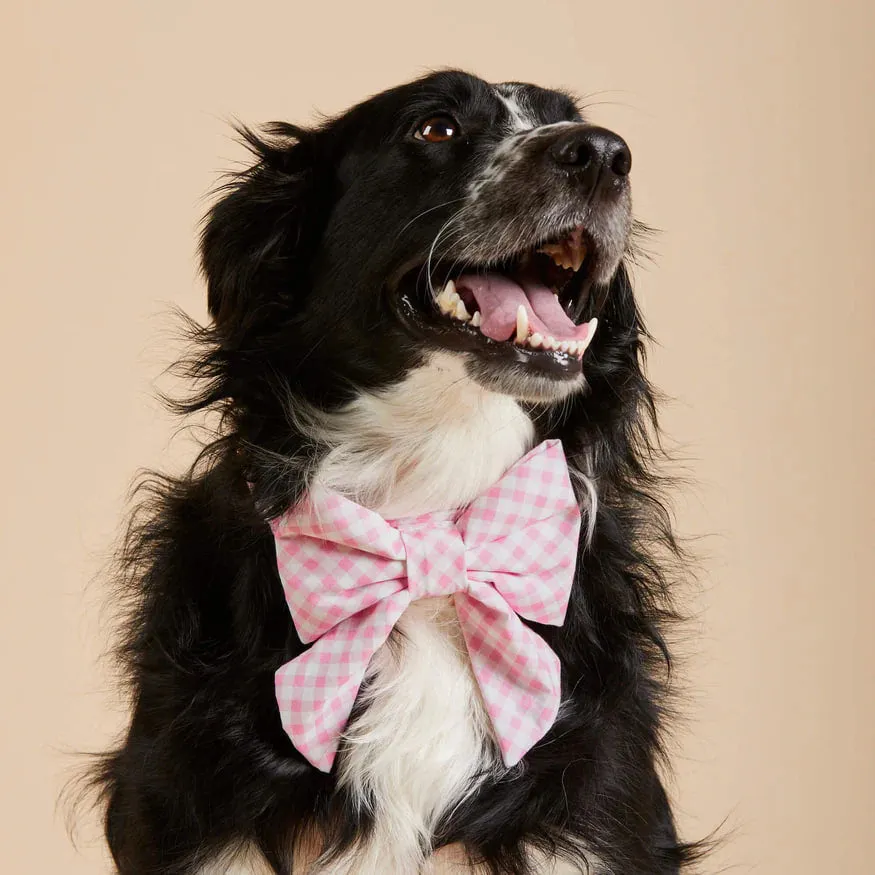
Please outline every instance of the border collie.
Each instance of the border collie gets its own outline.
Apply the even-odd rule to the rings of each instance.
[[[669,589],[678,553],[659,490],[654,394],[643,372],[644,329],[629,280],[635,232],[630,195],[631,150],[619,135],[588,123],[569,94],[520,83],[490,84],[464,72],[443,71],[377,95],[315,128],[276,122],[259,131],[240,127],[254,162],[225,185],[205,220],[201,246],[211,323],[192,327],[196,352],[186,363],[197,390],[179,409],[220,413],[214,438],[185,477],[148,476],[123,548],[116,583],[126,617],[119,650],[131,693],[131,720],[121,745],[103,757],[95,779],[105,803],[105,834],[120,875],[216,875],[227,872],[332,875],[409,875],[435,873],[670,875],[690,862],[698,848],[679,841],[661,778],[669,659],[664,630],[673,617]],[[414,600],[371,660],[329,772],[312,766],[283,729],[274,684],[278,669],[307,650],[286,603],[271,523],[319,489],[339,494],[388,520],[465,508],[533,448],[545,440],[561,441],[582,521],[568,608],[561,626],[527,623],[559,658],[561,701],[549,731],[515,765],[504,764],[462,638],[452,596]]]

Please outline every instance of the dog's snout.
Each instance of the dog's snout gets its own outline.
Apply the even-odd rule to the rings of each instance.
[[[593,181],[604,171],[608,178],[622,178],[627,176],[631,169],[631,152],[625,141],[616,134],[604,128],[592,126],[579,126],[568,132],[562,134],[550,147],[549,154],[556,163],[567,170],[572,170],[592,177]]]

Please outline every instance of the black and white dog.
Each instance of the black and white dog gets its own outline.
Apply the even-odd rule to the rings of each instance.
[[[626,266],[633,255],[629,148],[618,135],[585,122],[575,101],[561,92],[518,83],[494,84],[451,70],[382,93],[315,129],[276,123],[259,134],[243,129],[255,163],[228,183],[207,217],[201,246],[212,324],[195,332],[200,352],[188,365],[200,388],[183,409],[220,411],[221,431],[186,478],[151,477],[123,550],[118,586],[129,613],[120,649],[132,692],[132,721],[122,744],[102,760],[98,775],[109,845],[121,875],[289,872],[325,875],[408,875],[443,872],[669,874],[681,871],[698,849],[678,841],[658,769],[667,690],[665,624],[673,618],[668,589],[677,548],[657,489],[654,396],[642,370],[644,332]],[[549,733],[513,768],[503,766],[465,653],[451,597],[414,602],[374,658],[330,774],[311,767],[280,726],[274,687],[276,669],[304,650],[286,606],[269,524],[318,483],[390,518],[464,507],[541,440],[561,439],[583,516],[573,591],[563,626],[535,626],[562,663],[562,707]]]

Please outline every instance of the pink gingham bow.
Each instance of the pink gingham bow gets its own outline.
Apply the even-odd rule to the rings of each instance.
[[[317,769],[329,771],[369,662],[413,600],[452,595],[473,669],[506,766],[514,765],[546,733],[555,720],[560,700],[560,661],[544,640],[519,619],[557,626],[564,622],[575,567],[580,516],[560,441],[552,440],[538,445],[460,513],[437,513],[391,521],[333,492],[316,490],[273,524],[279,572],[295,627],[301,640],[313,646],[276,671],[275,688],[283,727],[297,748]]]

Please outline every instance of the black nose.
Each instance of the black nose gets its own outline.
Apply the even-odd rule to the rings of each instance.
[[[606,171],[606,176],[617,178],[627,177],[631,169],[631,152],[625,141],[619,136],[604,128],[588,126],[581,126],[561,135],[550,147],[550,154],[556,163],[569,170],[584,171],[595,179],[602,170]]]

